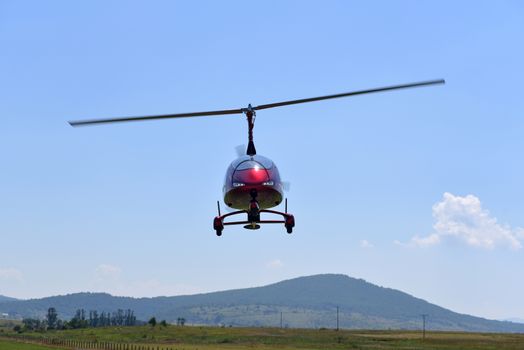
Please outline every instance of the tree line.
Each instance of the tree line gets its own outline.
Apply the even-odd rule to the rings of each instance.
[[[15,326],[14,330],[18,332],[27,331],[45,331],[49,329],[69,329],[88,328],[112,326],[127,326],[144,325],[145,322],[137,320],[133,310],[129,309],[125,310],[119,309],[113,312],[99,312],[96,310],[91,310],[87,312],[83,309],[78,309],[73,317],[68,321],[60,319],[56,310],[54,307],[50,307],[46,315],[45,319],[26,318],[22,320],[23,326]]]

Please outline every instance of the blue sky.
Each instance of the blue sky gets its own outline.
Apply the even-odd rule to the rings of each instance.
[[[453,310],[491,318],[524,317],[524,281],[521,270],[524,263],[524,195],[522,151],[524,147],[522,110],[524,7],[519,1],[422,2],[418,1],[239,2],[109,1],[5,1],[0,1],[0,121],[0,162],[0,294],[25,298],[84,291],[105,291],[119,295],[143,296],[172,295],[261,285],[297,276],[331,272],[342,273],[401,290]],[[211,228],[227,165],[235,158],[234,147],[246,142],[246,124],[241,115],[126,124],[72,129],[67,120],[224,109],[443,77],[447,85],[349,98],[259,112],[254,134],[258,152],[276,161],[283,178],[292,183],[288,204],[298,220],[294,235],[287,235],[283,227],[273,225],[254,232],[230,227],[218,239]]]

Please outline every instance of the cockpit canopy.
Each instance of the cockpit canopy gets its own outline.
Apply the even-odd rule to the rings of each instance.
[[[280,181],[278,170],[274,163],[268,158],[258,155],[251,156],[247,155],[235,159],[231,164],[226,175],[225,188],[224,188],[226,192],[228,188],[234,188],[255,185],[261,185],[270,186],[279,183]]]
[[[270,179],[270,174],[274,166],[273,161],[261,156],[256,155],[254,156],[245,156],[238,159],[233,162],[232,167],[233,172],[232,177],[233,186],[241,186],[254,184],[269,183]]]
[[[257,194],[257,200],[261,208],[270,208],[281,203],[283,197],[282,192],[283,190],[278,169],[274,163],[268,158],[258,155],[251,156],[247,155],[235,159],[230,165],[226,174],[224,186],[224,201],[229,207],[243,210],[247,209],[252,198],[252,190]]]
[[[269,170],[274,167],[274,163],[269,159],[265,157],[258,155],[250,156],[246,155],[239,158],[232,162],[231,167],[235,170],[258,169],[262,169]]]

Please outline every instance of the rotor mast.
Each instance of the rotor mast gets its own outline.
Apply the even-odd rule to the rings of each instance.
[[[254,123],[256,115],[256,113],[250,103],[247,108],[243,108],[242,111],[246,116],[246,117],[248,124],[248,146],[246,152],[247,155],[252,156],[256,155],[256,151],[253,139],[253,133]]]

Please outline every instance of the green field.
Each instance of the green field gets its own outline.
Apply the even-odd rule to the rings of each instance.
[[[55,350],[58,348],[54,347],[50,347],[39,345],[31,344],[27,344],[0,339],[0,349],[3,350],[49,350],[53,349]]]
[[[425,342],[421,338],[421,333],[413,331],[376,331],[332,330],[261,328],[178,327],[177,326],[157,327],[142,326],[140,327],[120,327],[58,331],[50,331],[43,333],[34,333],[30,332],[21,334],[28,339],[38,341],[44,338],[59,340],[71,340],[94,343],[130,344],[137,348],[148,346],[152,349],[201,350],[215,349],[234,350],[255,349],[259,350],[272,349],[284,350],[289,349],[524,349],[524,334],[455,333],[451,332],[427,332]],[[25,345],[9,340],[0,340],[0,350],[43,350],[48,348],[31,344]],[[67,349],[67,347],[53,346],[53,349]],[[14,336],[11,332],[3,335]]]

